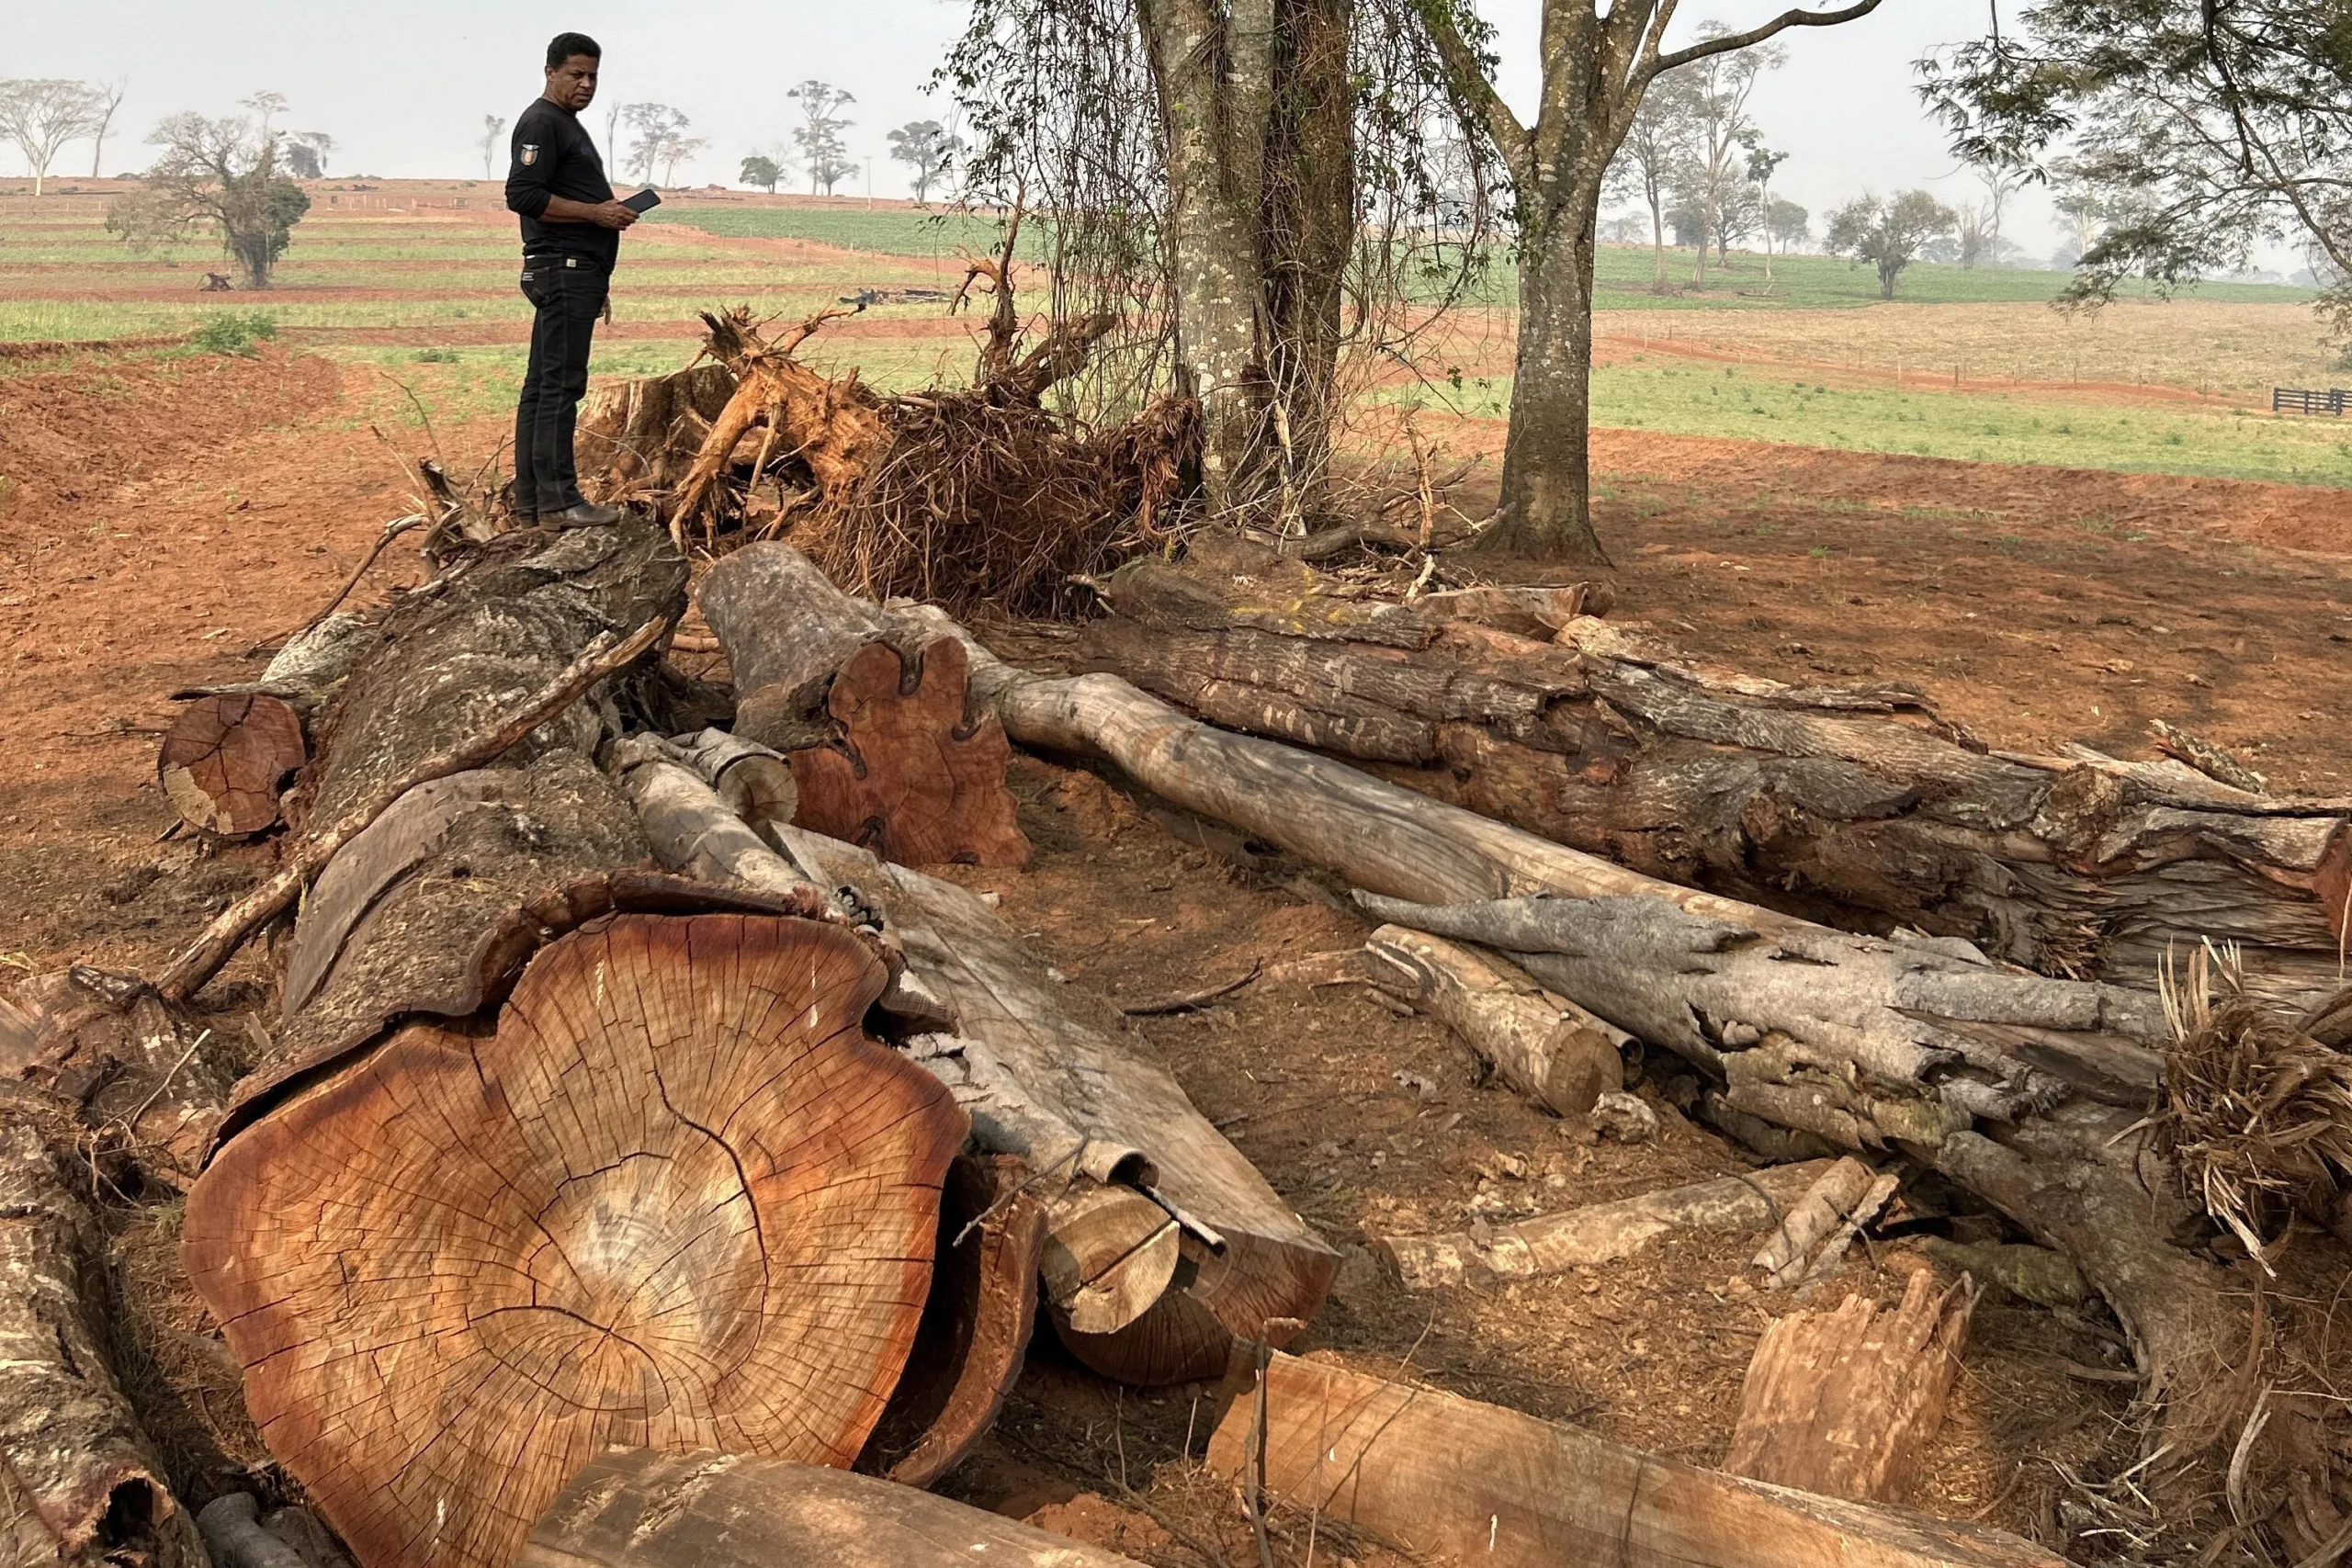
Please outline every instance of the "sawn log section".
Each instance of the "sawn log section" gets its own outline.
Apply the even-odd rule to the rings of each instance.
[[[1648,874],[1845,927],[1885,932],[1903,926],[1971,941],[1989,954],[2055,976],[2150,986],[2162,953],[2209,938],[2239,942],[2262,988],[2308,1000],[2333,987],[2352,895],[2352,802],[2269,797],[2224,785],[2174,761],[2124,762],[2087,753],[2062,759],[1990,752],[1908,690],[1805,688],[1701,670],[1589,616],[1572,620],[1552,644],[1418,609],[1327,596],[1311,577],[1214,585],[1148,559],[1121,570],[1109,587],[1117,615],[1088,630],[1085,666],[1114,672],[1216,724],[1364,761],[1389,779]]]

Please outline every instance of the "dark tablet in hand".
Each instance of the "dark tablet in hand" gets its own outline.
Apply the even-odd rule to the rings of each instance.
[[[622,199],[620,204],[641,214],[661,204],[662,199],[657,191],[649,187]]]

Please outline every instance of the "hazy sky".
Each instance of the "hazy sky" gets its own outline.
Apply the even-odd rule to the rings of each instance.
[[[805,77],[823,78],[855,94],[851,152],[872,158],[875,193],[905,195],[903,170],[887,158],[886,130],[913,118],[947,118],[949,107],[922,90],[965,17],[965,0],[865,0],[860,4],[754,4],[748,0],[667,0],[630,6],[591,0],[558,5],[414,0],[367,7],[291,0],[75,0],[63,4],[0,0],[0,76],[128,77],[130,92],[106,172],[143,164],[141,140],[161,115],[186,108],[229,114],[240,97],[267,87],[288,96],[288,127],[326,130],[338,141],[329,172],[389,175],[480,175],[482,115],[512,116],[537,95],[544,41],[563,28],[591,32],[606,51],[601,98],[586,118],[600,140],[610,102],[657,99],[683,109],[712,146],[680,174],[681,183],[730,182],[742,155],[787,135],[794,116],[785,90]],[[1858,191],[1924,184],[1953,201],[1975,195],[1912,94],[1911,63],[1928,46],[1968,36],[1984,24],[1984,0],[1888,0],[1877,14],[1845,27],[1787,33],[1788,63],[1758,90],[1754,107],[1769,145],[1790,152],[1776,190],[1820,213]],[[1505,96],[1523,106],[1533,97],[1538,0],[1480,0],[1501,34]],[[1746,27],[1785,0],[1683,0],[1684,28],[1713,18]],[[2039,255],[2054,243],[2039,195],[2029,194],[2008,231]],[[63,173],[87,171],[87,143],[65,153]],[[862,194],[863,173],[840,188]]]

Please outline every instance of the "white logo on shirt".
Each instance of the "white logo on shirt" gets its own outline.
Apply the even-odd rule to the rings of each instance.
[[[536,163],[539,149],[536,144],[526,144],[521,149],[520,161],[524,165],[528,166]]]

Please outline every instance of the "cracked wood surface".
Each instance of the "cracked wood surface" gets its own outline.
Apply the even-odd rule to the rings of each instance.
[[[706,1452],[675,1457],[638,1449],[594,1459],[540,1518],[514,1562],[514,1568],[954,1568],[978,1563],[1021,1568],[1141,1568],[1134,1561],[929,1493],[881,1480],[748,1455]]]
[[[845,1467],[872,1432],[905,1362],[929,1287],[940,1184],[967,1124],[937,1081],[865,1036],[858,1022],[884,983],[883,964],[853,931],[817,919],[617,916],[566,936],[533,959],[490,1033],[414,1023],[357,1066],[298,1095],[228,1144],[190,1194],[182,1258],[245,1372],[246,1400],[266,1441],[369,1568],[503,1568],[545,1506],[580,1466],[616,1443],[682,1451],[708,1446]]]

